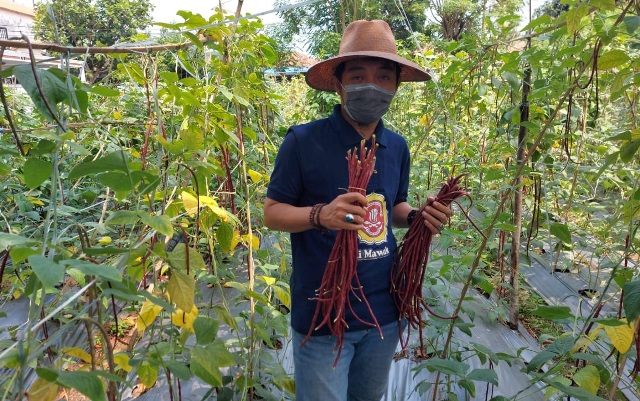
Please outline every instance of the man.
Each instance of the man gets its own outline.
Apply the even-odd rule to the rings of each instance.
[[[315,65],[307,72],[306,81],[311,87],[320,90],[337,92],[341,100],[330,117],[290,128],[278,152],[264,207],[264,222],[268,228],[291,233],[293,268],[291,281],[292,301],[291,318],[297,401],[379,401],[386,391],[390,366],[399,339],[398,314],[390,290],[390,272],[396,245],[391,227],[407,227],[413,218],[420,218],[433,233],[440,232],[451,213],[448,207],[436,202],[421,215],[407,202],[410,156],[406,141],[399,135],[385,128],[381,119],[386,112],[400,82],[429,80],[431,76],[416,64],[398,55],[394,37],[386,21],[355,21],[345,29],[337,56]],[[382,339],[377,329],[359,321],[349,310],[346,315],[348,327],[344,337],[342,353],[334,369],[336,338],[328,335],[327,327],[310,329],[316,306],[315,298],[338,230],[358,230],[358,276],[364,292],[383,333]],[[369,148],[374,135],[377,144],[375,170],[364,196],[358,192],[347,192],[348,180],[346,157],[348,149],[358,148],[362,139],[366,140]],[[351,301],[355,315],[365,318],[370,315],[363,301],[352,296]],[[312,336],[301,346],[311,329]]]

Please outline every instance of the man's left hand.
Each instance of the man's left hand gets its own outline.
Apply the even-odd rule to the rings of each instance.
[[[444,227],[449,221],[449,219],[452,214],[450,207],[435,201],[435,197],[432,196],[428,198],[429,204],[422,213],[422,216],[425,224],[433,234],[437,234],[441,232]]]

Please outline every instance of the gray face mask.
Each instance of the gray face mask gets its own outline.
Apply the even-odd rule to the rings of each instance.
[[[346,100],[344,106],[346,113],[355,121],[364,124],[370,124],[377,121],[388,111],[391,101],[395,95],[395,91],[386,90],[374,84],[358,84],[343,86],[346,92]]]

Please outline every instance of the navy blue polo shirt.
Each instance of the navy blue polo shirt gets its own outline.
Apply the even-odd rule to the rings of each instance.
[[[266,195],[275,201],[301,207],[330,202],[339,195],[345,193],[348,186],[348,170],[346,156],[349,149],[359,148],[361,139],[357,131],[340,115],[340,105],[336,105],[330,117],[290,128],[279,150]],[[398,313],[390,292],[390,271],[396,246],[396,241],[391,228],[393,206],[407,200],[409,176],[410,154],[405,140],[400,135],[385,128],[381,121],[376,128],[375,133],[377,143],[375,171],[367,187],[368,211],[363,230],[358,233],[359,243],[357,272],[367,299],[380,325],[391,323],[398,320]],[[317,304],[313,299],[320,284],[337,232],[322,233],[318,230],[313,229],[291,234],[293,269],[291,280],[292,303],[291,322],[293,329],[304,334],[308,333]],[[352,295],[351,304],[356,314],[365,321],[372,321],[366,305]],[[349,330],[359,330],[370,327],[356,320],[347,308],[347,319]],[[324,327],[313,334],[328,334],[328,330]]]

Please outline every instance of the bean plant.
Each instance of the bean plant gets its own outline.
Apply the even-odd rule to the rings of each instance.
[[[103,84],[84,84],[68,70],[30,65],[1,70],[2,77],[17,76],[25,92],[3,87],[3,128],[0,146],[0,282],[4,318],[12,315],[12,305],[25,302],[24,323],[3,328],[0,337],[0,390],[3,399],[56,400],[72,389],[93,400],[120,400],[164,384],[172,400],[183,399],[182,386],[196,380],[209,387],[203,399],[293,399],[294,383],[282,359],[288,340],[290,258],[287,235],[268,231],[262,224],[262,206],[276,151],[289,126],[328,115],[338,97],[309,89],[302,78],[275,82],[260,72],[277,62],[276,43],[265,35],[258,19],[234,21],[220,12],[206,18],[189,12],[180,12],[183,22],[163,26],[186,43],[177,50],[111,56],[118,68]],[[501,386],[492,366],[525,361],[522,353],[498,354],[478,344],[459,342],[453,332],[471,337],[474,325],[470,292],[481,291],[496,304],[486,317],[518,326],[519,266],[544,257],[554,271],[585,263],[607,291],[597,295],[589,315],[578,315],[561,305],[538,306],[532,313],[563,325],[564,334],[539,333],[540,350],[525,366],[532,383],[511,398],[524,399],[533,386],[543,387],[547,397],[601,400],[639,391],[640,280],[638,273],[640,195],[638,109],[638,8],[634,1],[593,0],[586,2],[569,1],[571,9],[557,18],[541,16],[519,30],[513,16],[484,22],[485,30],[453,42],[417,37],[421,51],[403,54],[429,69],[435,79],[424,84],[402,84],[384,123],[405,137],[412,152],[411,203],[419,206],[451,176],[461,174],[473,201],[462,201],[445,233],[435,242],[425,283],[436,311],[452,319],[427,318],[417,369],[433,372],[434,382],[418,383],[415,390],[434,399],[456,399],[456,388],[475,398],[488,398],[479,390],[486,385]],[[482,368],[470,369],[470,359],[477,360]],[[615,302],[613,310],[599,306]]]

